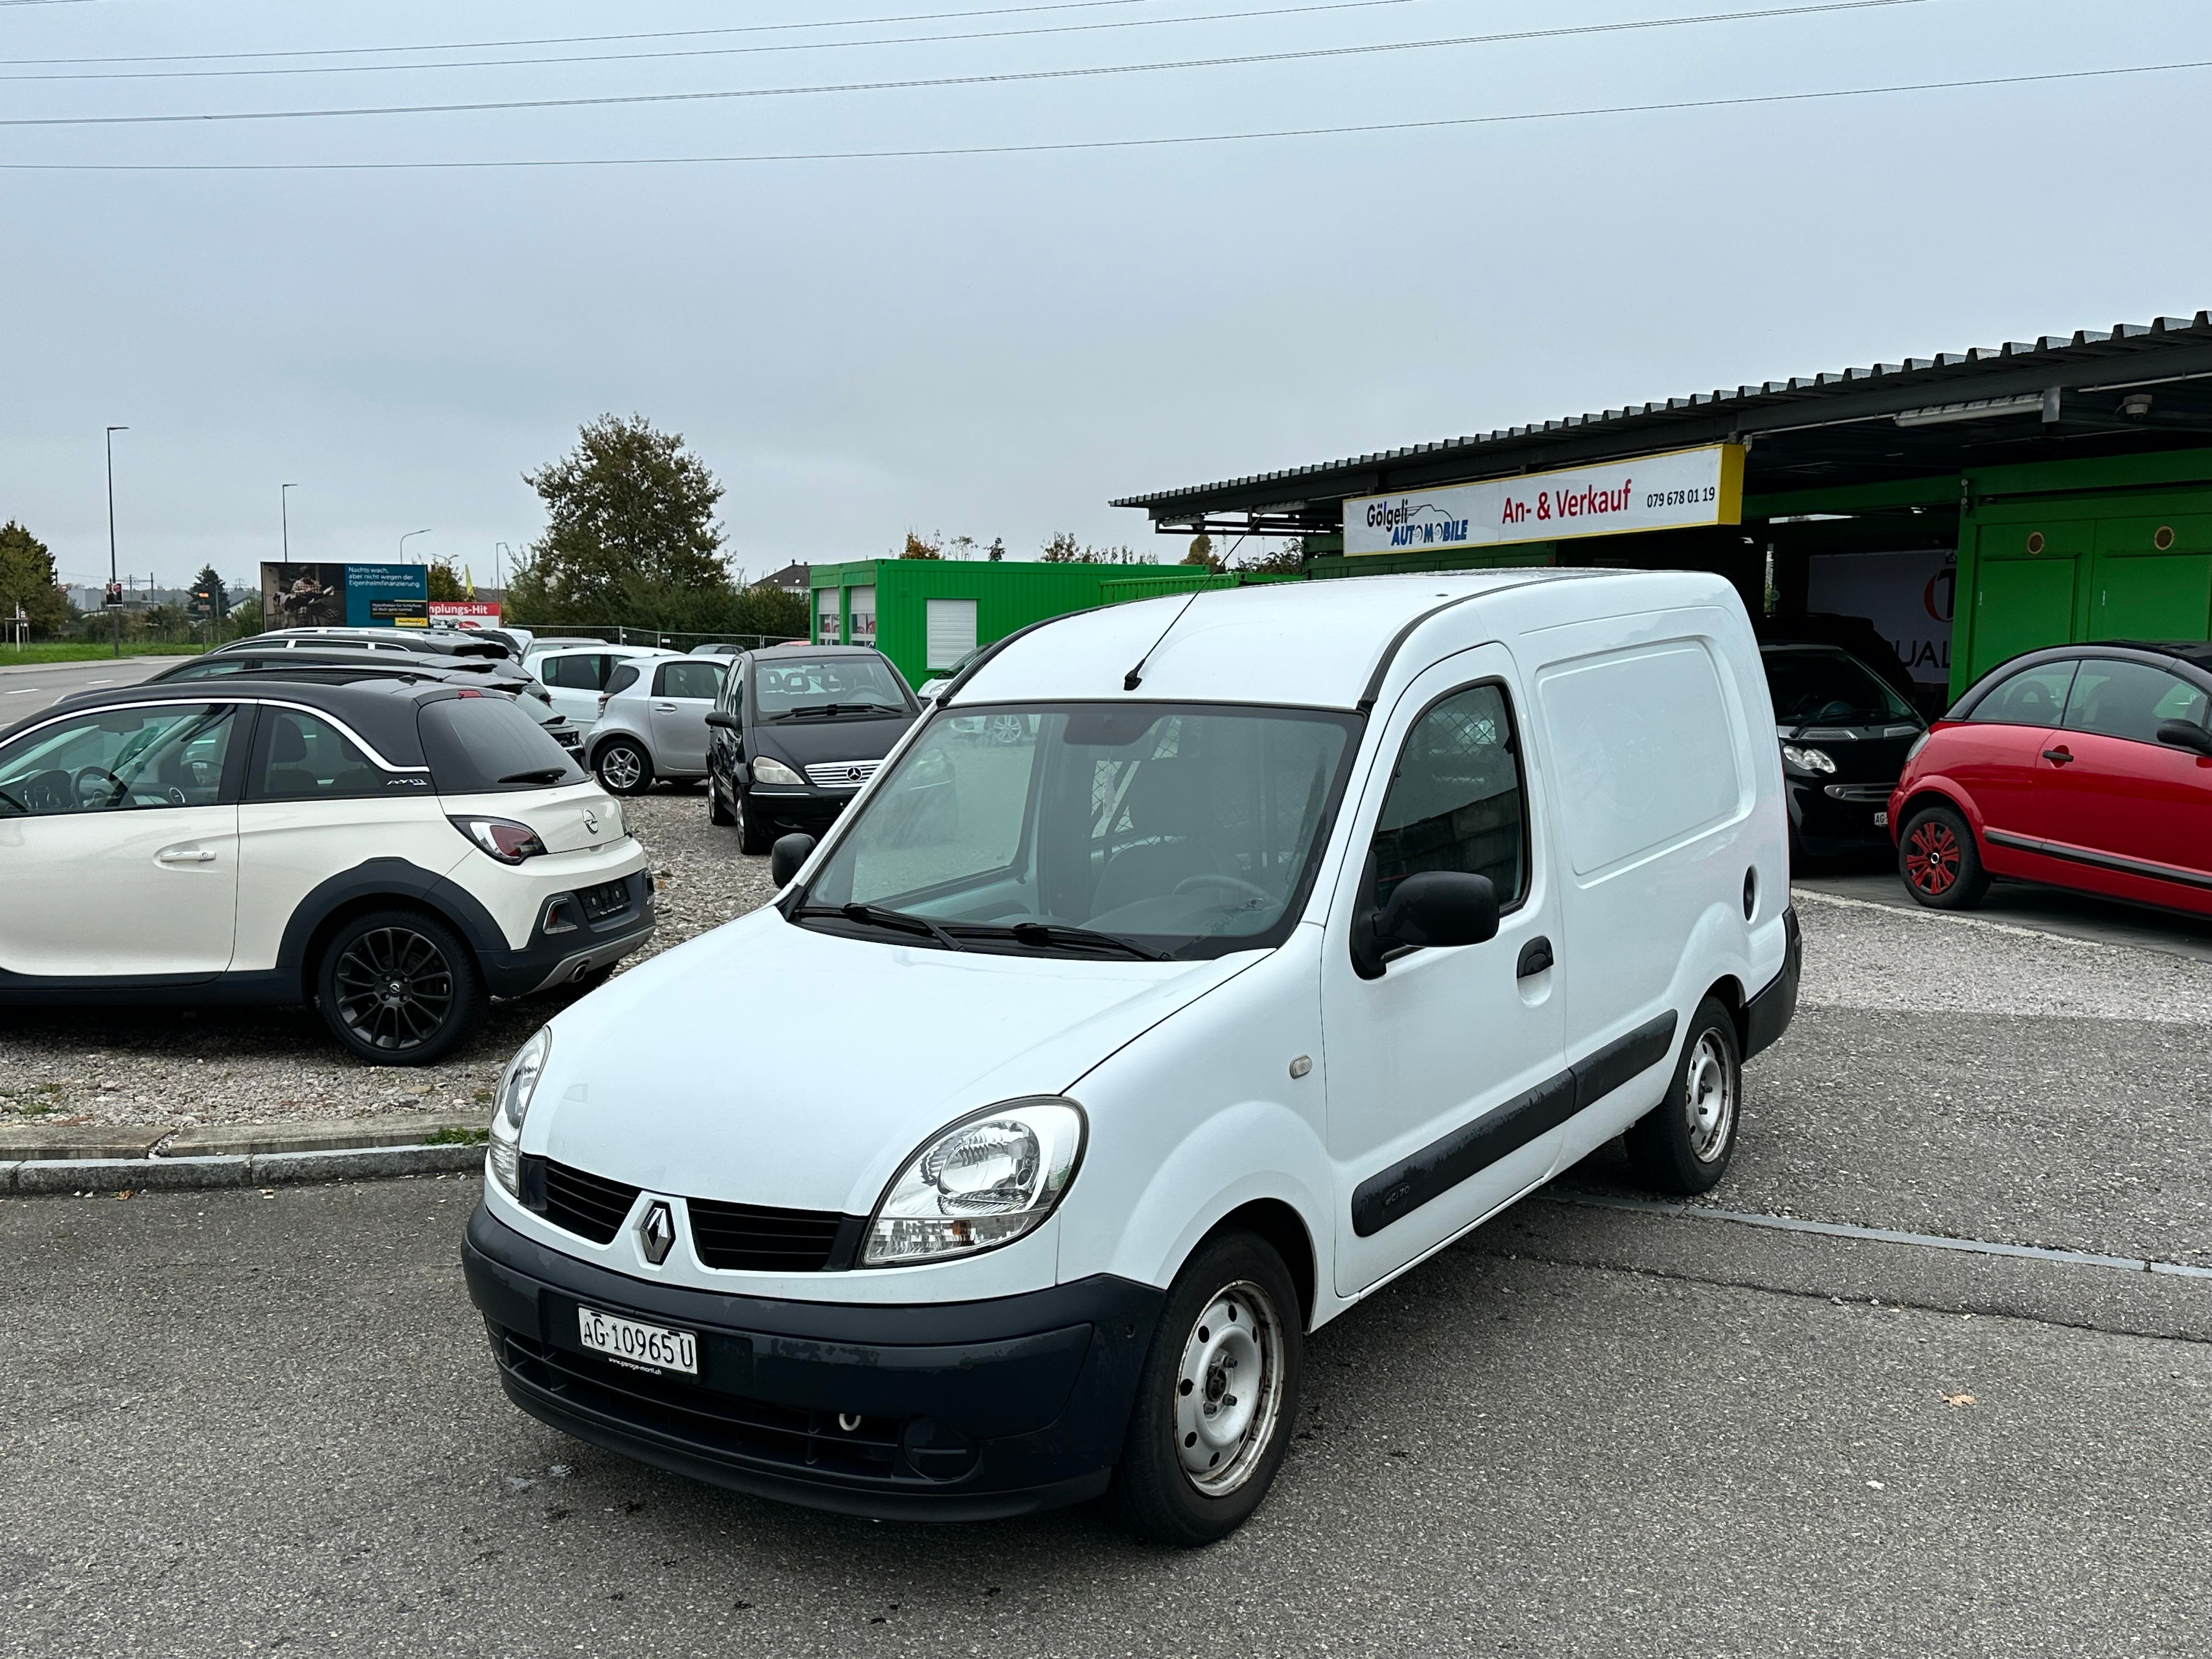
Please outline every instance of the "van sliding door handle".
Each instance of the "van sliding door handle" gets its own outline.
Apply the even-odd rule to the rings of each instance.
[[[1555,960],[1551,942],[1547,937],[1538,936],[1524,945],[1519,954],[1516,963],[1516,978],[1525,979],[1553,968]]]

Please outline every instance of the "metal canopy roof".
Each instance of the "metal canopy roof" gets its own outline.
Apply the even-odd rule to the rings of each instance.
[[[1323,533],[1341,528],[1340,502],[1350,497],[1465,482],[1729,441],[1751,442],[1747,490],[1760,493],[1936,475],[1984,465],[2205,444],[2212,440],[2212,312],[2097,330],[1681,397],[1200,485],[1116,499],[1110,505],[1146,509],[1161,531],[1209,530],[1261,534]]]

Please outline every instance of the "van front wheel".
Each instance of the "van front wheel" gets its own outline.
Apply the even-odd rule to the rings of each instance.
[[[1175,1279],[1148,1352],[1116,1476],[1116,1502],[1133,1528],[1152,1542],[1188,1547],[1211,1543],[1235,1530],[1258,1508],[1280,1466],[1296,1418],[1303,1359],[1301,1304],[1289,1272],[1274,1249],[1255,1234],[1239,1231],[1224,1233],[1204,1246]]]
[[[1740,1122],[1742,1083],[1740,1042],[1733,1016],[1721,1002],[1707,997],[1693,1015],[1673,1079],[1662,1104],[1629,1128],[1624,1140],[1634,1173],[1641,1183],[1667,1194],[1685,1196],[1705,1192],[1718,1182],[1731,1160]]]

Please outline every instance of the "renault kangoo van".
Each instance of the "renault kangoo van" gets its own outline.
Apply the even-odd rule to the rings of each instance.
[[[561,1012],[515,1055],[498,1090],[483,1204],[469,1225],[465,1263],[507,1393],[523,1410],[586,1441],[725,1486],[857,1515],[956,1519],[1007,1516],[1108,1494],[1146,1536],[1189,1545],[1223,1536],[1262,1500],[1297,1421],[1304,1338],[1616,1136],[1652,1188],[1698,1193],[1727,1169],[1741,1122],[1741,1063],[1779,1037],[1795,1010],[1801,945],[1788,898],[1783,782],[1766,684],[1744,607],[1726,581],[1706,574],[1534,569],[1274,585],[1133,603],[1058,618],[1006,640],[959,674],[824,836],[778,842],[775,903],[661,956]]]

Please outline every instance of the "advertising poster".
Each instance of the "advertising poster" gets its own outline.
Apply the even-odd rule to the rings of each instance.
[[[427,608],[428,619],[432,625],[467,629],[495,629],[500,626],[501,610],[499,605],[487,602],[428,601]]]
[[[339,626],[346,623],[346,567],[341,564],[265,562],[262,565],[262,605],[265,628],[271,629]]]
[[[270,629],[348,626],[425,627],[428,623],[428,571],[418,565],[264,562],[262,566],[262,601],[265,626]]]
[[[1942,550],[1819,554],[1809,559],[1808,610],[1867,618],[1887,639],[1917,684],[1941,687],[1949,683],[1956,554]]]
[[[1724,444],[1583,468],[1346,501],[1344,508],[1344,551],[1352,556],[1461,549],[1740,522],[1745,452],[1741,445]]]

